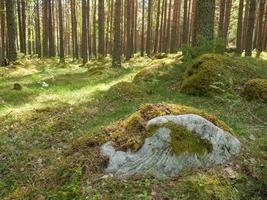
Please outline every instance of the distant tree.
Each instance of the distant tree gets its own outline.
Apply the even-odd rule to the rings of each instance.
[[[41,56],[41,41],[40,24],[40,17],[39,4],[39,0],[35,0],[35,5],[34,9],[35,13],[34,18],[35,24],[34,29],[35,27],[35,46],[36,52],[39,56],[40,58]]]
[[[52,0],[47,0],[48,2],[48,19],[49,35],[49,55],[50,57],[54,57],[55,55],[55,44],[54,40],[55,38],[54,34],[53,17],[53,13],[52,9],[54,1]]]
[[[83,0],[82,3],[82,52],[83,64],[86,64],[88,61],[88,51],[87,53],[88,47],[88,43],[87,38],[88,40],[87,32],[88,34],[87,29],[87,12],[88,12],[87,8],[87,4],[86,0]]]
[[[243,49],[242,48],[242,39],[243,23],[243,14],[244,4],[244,0],[240,0],[239,3],[238,19],[237,32],[237,46],[236,48],[238,53],[242,53]]]
[[[161,8],[160,10],[161,6],[161,0],[158,0],[157,3],[157,12],[156,21],[155,34],[155,38],[154,49],[154,53],[157,53],[158,49],[159,35],[159,26],[160,14]]]
[[[225,10],[226,0],[220,0],[220,10],[219,21],[218,32],[218,36],[222,38],[224,37],[224,30],[225,26],[224,28],[225,14]]]
[[[227,42],[229,29],[231,15],[232,5],[232,0],[227,0],[225,14],[224,29],[224,38]]]
[[[184,0],[184,10],[183,25],[183,38],[182,40],[183,44],[187,44],[188,40],[188,0]]]
[[[126,18],[127,16],[126,22],[127,20],[126,27],[126,32],[127,36],[126,39],[127,37],[126,51],[125,56],[126,54],[126,60],[129,60],[132,56],[131,46],[131,42],[132,38],[131,38],[132,18],[131,14],[132,12],[132,5],[131,1],[127,1],[126,14],[127,12]]]
[[[263,40],[264,42],[263,35],[263,27],[264,29],[263,22],[264,15],[265,3],[266,3],[265,0],[260,0],[259,5],[259,10],[258,21],[257,19],[258,23],[258,28],[256,42],[256,50],[257,48],[258,52],[261,52],[263,50],[262,45]]]
[[[64,28],[63,17],[62,0],[58,0],[58,10],[59,14],[58,12],[59,24],[59,34],[60,50],[60,54],[59,52],[60,57],[60,61],[63,62],[64,62],[65,58],[63,57],[65,57],[64,44]]]
[[[17,59],[16,46],[16,25],[14,7],[14,0],[5,0],[6,4],[6,14],[7,32],[8,35],[7,40],[7,59],[10,61],[14,61]]]
[[[115,11],[116,15],[114,19],[114,35],[113,52],[113,59],[112,63],[113,67],[121,67],[121,29],[120,31],[121,25],[120,27],[121,19],[121,0],[115,0]]]
[[[97,52],[96,42],[97,38],[96,40],[96,25],[97,27],[96,22],[96,5],[97,7],[96,2],[96,0],[94,0],[93,16],[93,37],[92,52],[93,54],[96,58],[96,53],[97,55],[96,50]]]
[[[48,35],[49,31],[48,22],[48,5],[47,1],[42,1],[42,32],[43,38],[42,36],[43,40],[43,55],[44,57],[48,57],[49,55],[49,50],[48,52],[49,44]]]
[[[0,32],[1,39],[1,43],[0,60],[0,65],[3,64],[3,61],[6,57],[6,40],[5,33],[6,29],[5,24],[6,26],[5,21],[5,3],[4,1],[0,1],[0,22],[1,34]]]
[[[151,34],[152,18],[152,0],[148,0],[148,11],[147,26],[147,32],[146,47],[146,51],[147,55],[150,55],[151,53],[151,36],[152,32]]]
[[[78,43],[77,30],[77,26],[76,9],[76,0],[71,0],[71,16],[72,32],[72,39],[73,55],[73,59],[78,59],[79,57]]]
[[[104,4],[104,0],[99,0],[98,7],[98,53],[100,58],[102,58],[104,56],[105,52],[105,21],[105,17]]]
[[[248,18],[248,22],[247,33],[245,55],[247,56],[251,56],[252,54],[252,49],[253,35],[255,19],[256,7],[256,0],[250,0],[249,11]]]
[[[196,12],[194,25],[193,44],[195,46],[198,44],[197,37],[199,35],[211,40],[214,38],[215,15],[215,0],[200,0],[196,2]]]
[[[145,22],[145,15],[144,17],[145,13],[145,0],[143,0],[142,3],[142,21],[141,36],[141,56],[144,56],[144,36]]]

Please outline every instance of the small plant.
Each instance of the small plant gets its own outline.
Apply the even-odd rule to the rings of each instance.
[[[219,38],[213,39],[215,40],[210,40],[200,35],[198,35],[197,38],[197,45],[195,46],[191,46],[187,44],[182,46],[182,50],[184,57],[184,61],[189,61],[201,55],[208,53],[216,53],[223,54],[225,50],[225,42],[223,39]]]

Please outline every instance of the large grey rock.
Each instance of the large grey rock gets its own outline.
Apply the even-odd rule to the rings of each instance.
[[[161,179],[178,175],[183,168],[198,167],[206,167],[211,165],[224,163],[240,152],[240,141],[229,133],[214,125],[214,124],[200,116],[189,114],[185,115],[173,116],[173,115],[158,117],[153,119],[148,122],[147,126],[160,125],[153,135],[145,140],[144,144],[140,150],[136,152],[130,152],[116,151],[112,145],[112,142],[108,142],[101,146],[101,150],[102,154],[109,157],[109,164],[106,170],[106,172],[122,178],[126,178],[133,175],[151,175]],[[163,126],[167,123],[172,122],[180,126],[183,126],[193,133],[197,134],[200,138],[209,142],[212,146],[212,151],[202,156],[195,154],[184,153],[179,155],[172,153],[170,144],[171,140],[171,130]]]

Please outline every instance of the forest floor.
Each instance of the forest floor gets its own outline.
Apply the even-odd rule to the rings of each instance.
[[[137,73],[162,61],[136,57],[130,61],[125,63],[122,69],[113,69],[109,59],[100,62],[94,61],[83,67],[80,63],[67,60],[65,65],[59,64],[57,59],[52,60],[24,59],[9,68],[0,68],[0,199],[94,199],[259,199],[263,199],[266,194],[267,176],[267,115],[267,107],[265,103],[254,101],[249,102],[238,95],[216,95],[212,97],[202,97],[190,96],[180,93],[178,89],[178,82],[182,75],[183,70],[183,64],[179,63],[167,70],[174,76],[166,80],[152,79],[138,86],[142,92],[136,91],[131,92],[131,88],[115,90],[116,84],[124,81],[131,82]],[[242,144],[242,153],[233,161],[222,166],[217,166],[207,169],[186,170],[178,177],[170,180],[160,181],[150,177],[136,177],[129,180],[120,180],[113,177],[107,177],[101,172],[92,172],[88,167],[92,161],[86,145],[86,138],[110,124],[126,117],[133,113],[144,103],[160,103],[162,102],[186,105],[201,109],[216,116],[228,124],[234,131]],[[265,65],[262,75],[267,79],[267,61],[257,60],[258,65]],[[18,83],[23,89],[13,90],[14,83]],[[267,55],[262,57],[267,60]]]

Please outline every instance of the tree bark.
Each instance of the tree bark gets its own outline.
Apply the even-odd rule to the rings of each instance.
[[[59,16],[59,32],[60,48],[60,61],[63,62],[64,62],[65,57],[64,46],[64,32],[63,17],[62,1],[63,0],[58,0],[58,4]]]
[[[98,50],[99,58],[102,58],[104,56],[105,52],[105,38],[104,34],[105,30],[105,22],[104,5],[104,0],[99,0],[98,9]]]
[[[88,61],[88,54],[87,49],[88,49],[87,47],[88,43],[87,38],[88,40],[87,31],[87,12],[88,12],[87,8],[87,4],[86,0],[83,0],[82,3],[82,52],[83,64],[86,64]]]
[[[253,36],[254,26],[256,10],[256,0],[250,0],[249,10],[248,19],[247,35],[246,42],[246,48],[245,55],[247,56],[251,56],[252,54],[252,48]]]
[[[151,25],[152,21],[151,23],[152,17],[152,0],[148,0],[148,13],[147,28],[147,35],[146,48],[146,52],[148,56],[151,54]]]
[[[244,0],[240,0],[239,4],[238,19],[237,34],[237,42],[236,49],[238,53],[242,53],[243,49],[242,48],[242,40],[243,24],[243,14],[244,4]]]

